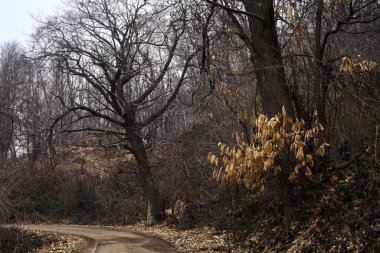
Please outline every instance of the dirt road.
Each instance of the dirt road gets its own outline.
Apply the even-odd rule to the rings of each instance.
[[[33,230],[46,231],[80,236],[90,238],[92,242],[91,244],[85,252],[92,253],[139,253],[162,252],[176,252],[170,244],[164,241],[148,236],[132,232],[124,231],[120,229],[104,227],[83,226],[71,225],[23,225],[24,229]]]

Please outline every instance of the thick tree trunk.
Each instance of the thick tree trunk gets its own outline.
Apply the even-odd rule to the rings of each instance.
[[[157,188],[153,186],[149,185],[144,191],[147,199],[147,207],[146,224],[148,225],[152,225],[157,223],[161,221],[165,218],[165,214],[164,210],[163,201],[159,192]]]
[[[248,16],[250,31],[250,40],[251,59],[254,66],[257,79],[257,87],[260,95],[264,113],[271,117],[280,111],[284,105],[289,115],[295,116],[293,101],[290,89],[287,85],[284,68],[282,61],[281,50],[277,34],[274,16],[274,11],[273,0],[244,0],[243,2],[247,12],[255,14],[262,18],[262,20],[252,16]]]
[[[163,201],[159,192],[155,184],[154,178],[152,174],[150,165],[146,149],[143,140],[139,131],[135,131],[127,130],[127,134],[130,144],[129,148],[133,154],[138,164],[138,175],[140,183],[143,189],[144,195],[147,201],[147,211],[146,218],[147,216],[146,224],[151,225],[155,224],[161,221],[165,218],[165,214],[164,210]]]

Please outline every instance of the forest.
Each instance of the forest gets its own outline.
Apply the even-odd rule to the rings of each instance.
[[[380,252],[380,1],[374,0],[70,0],[53,15],[37,20],[38,24],[30,34],[30,42],[23,44],[13,41],[0,45],[0,252],[37,252],[42,245],[58,239],[48,234],[24,229],[21,224],[66,224],[114,226],[153,235],[171,243],[177,252]]]

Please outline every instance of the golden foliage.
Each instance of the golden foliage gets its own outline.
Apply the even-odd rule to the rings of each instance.
[[[314,154],[307,152],[307,146],[312,143],[317,144],[317,136],[323,129],[322,125],[318,124],[310,129],[306,129],[304,120],[294,120],[287,116],[285,109],[284,107],[281,112],[271,119],[262,114],[255,118],[250,122],[255,130],[249,143],[245,141],[243,133],[235,133],[235,145],[230,147],[224,143],[218,143],[219,155],[209,153],[208,158],[209,162],[216,166],[221,166],[214,173],[214,177],[223,182],[244,184],[248,189],[263,189],[265,175],[274,175],[283,169],[280,160],[283,159],[292,160],[292,168],[289,174],[289,180],[293,180],[297,178],[298,174],[302,172],[307,176],[312,176],[312,171],[311,169],[314,165],[314,156],[325,156],[326,143],[320,145]]]
[[[339,67],[339,71],[342,72],[351,73],[353,72],[355,68],[359,68],[359,69],[361,72],[370,71],[377,67],[377,63],[373,61],[366,60],[360,55],[357,56],[357,57],[353,59],[349,57],[346,57],[346,56],[342,58],[341,63]]]

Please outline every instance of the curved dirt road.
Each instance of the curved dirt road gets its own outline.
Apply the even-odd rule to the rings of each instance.
[[[65,234],[75,235],[90,238],[93,242],[85,252],[92,253],[139,253],[162,252],[176,252],[170,244],[164,241],[151,237],[136,233],[125,231],[118,229],[103,227],[68,225],[23,225],[22,227],[29,230],[33,230],[46,231]]]

